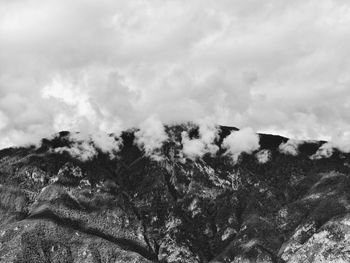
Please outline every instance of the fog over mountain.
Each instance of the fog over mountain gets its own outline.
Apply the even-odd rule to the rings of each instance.
[[[316,139],[337,140],[337,144],[349,143],[349,119],[350,80],[348,74],[350,67],[347,55],[349,51],[350,10],[348,1],[315,0],[305,1],[209,1],[205,0],[181,1],[114,1],[110,0],[96,1],[87,0],[65,1],[60,0],[40,1],[25,0],[21,1],[0,1],[0,147],[4,147],[36,142],[42,138],[63,130],[86,132],[92,134],[102,132],[119,134],[124,129],[138,126],[150,118],[159,119],[164,125],[189,121],[200,122],[208,118],[213,120],[213,124],[232,125],[242,128],[250,127],[255,131],[280,134],[297,139]]]
[[[350,263],[350,2],[343,0],[269,0],[98,0],[0,0],[0,263],[151,263]]]

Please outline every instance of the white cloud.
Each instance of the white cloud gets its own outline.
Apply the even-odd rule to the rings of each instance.
[[[332,156],[334,151],[334,149],[331,143],[324,143],[323,145],[319,147],[319,148],[316,152],[316,153],[311,156],[310,159],[315,160],[324,158],[328,158]]]
[[[137,126],[151,115],[157,115],[162,123],[172,123],[180,121],[197,121],[209,116],[219,124],[241,127],[249,126],[262,132],[274,132],[295,138],[330,139],[340,132],[350,130],[350,79],[349,75],[350,65],[346,55],[350,52],[350,3],[342,0],[338,1],[324,0],[298,1],[214,1],[210,0],[178,1],[147,1],[79,0],[73,1],[54,0],[50,1],[0,1],[0,112],[7,117],[1,119],[0,145],[7,146],[32,142],[62,129],[78,131],[88,130],[92,133],[100,131],[118,133],[123,129]]]
[[[181,133],[182,139],[182,144],[183,148],[182,151],[183,155],[193,160],[197,158],[201,158],[204,155],[208,153],[213,156],[220,149],[215,143],[215,141],[218,137],[219,132],[218,127],[212,119],[207,118],[202,120],[198,124],[198,128],[199,138],[194,138],[190,139],[188,134],[189,133],[185,131]]]
[[[168,136],[165,131],[163,124],[153,115],[141,123],[139,127],[139,130],[135,132],[135,144],[136,144],[145,151],[145,154],[155,160],[160,160],[161,156],[160,151],[163,144],[168,138]]]
[[[340,151],[345,153],[349,153],[350,151],[350,132],[348,131],[343,131],[336,136],[332,138],[331,142],[330,142],[332,146]]]
[[[279,145],[279,151],[284,154],[288,155],[292,155],[295,156],[299,154],[298,146],[302,143],[302,141],[293,139],[289,139],[288,141]]]
[[[183,131],[181,135],[182,139],[182,143],[183,147],[182,152],[185,156],[193,160],[197,158],[199,158],[203,156],[206,152],[205,146],[203,142],[199,139],[190,139],[188,133],[185,131]]]
[[[94,144],[96,148],[100,149],[103,152],[109,154],[110,158],[115,158],[117,153],[120,149],[122,145],[122,141],[121,138],[117,138],[115,134],[109,134],[102,132],[98,132],[100,133],[95,133],[91,135],[91,139]]]
[[[342,132],[338,134],[337,135],[337,136],[332,138],[329,142],[325,143],[319,148],[315,154],[310,157],[312,159],[317,159],[328,158],[332,156],[334,152],[334,148],[344,153],[349,153],[350,151],[350,133],[348,132]]]
[[[271,151],[264,149],[265,150],[260,150],[257,154],[256,152],[256,157],[259,163],[263,164],[268,162],[269,160],[270,162],[271,156]]]
[[[112,135],[101,132],[90,135],[82,133],[73,133],[69,134],[68,138],[71,143],[71,146],[59,147],[52,150],[55,152],[62,153],[67,152],[73,157],[78,159],[82,161],[87,161],[92,159],[97,156],[99,150],[104,153],[108,154],[111,159],[115,158],[121,147],[122,143],[120,139],[115,137],[115,135]]]
[[[70,147],[63,147],[55,148],[53,151],[57,153],[61,153],[66,152],[74,158],[76,158],[82,161],[85,161],[92,160],[97,154],[96,150],[91,142],[87,141],[78,141],[73,143]]]
[[[227,150],[225,154],[232,156],[232,157],[235,162],[239,159],[238,158],[241,153],[247,153],[249,154],[256,150],[260,147],[258,134],[257,134],[252,128],[248,127],[242,129],[238,131],[232,131],[228,136],[224,138],[222,145],[223,148]]]
[[[8,123],[8,119],[6,115],[0,111],[0,130],[1,130],[6,127]]]

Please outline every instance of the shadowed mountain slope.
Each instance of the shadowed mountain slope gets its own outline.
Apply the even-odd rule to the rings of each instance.
[[[108,155],[101,152],[93,159],[84,162],[72,157],[67,152],[57,153],[53,149],[70,145],[69,132],[62,132],[52,139],[43,139],[41,147],[12,148],[0,150],[0,262],[180,262],[350,262],[350,156],[336,151],[329,159],[309,159],[324,142],[305,142],[298,146],[299,154],[295,156],[280,153],[278,146],[288,141],[285,137],[260,134],[260,150],[269,150],[269,160],[261,164],[256,157],[257,151],[250,154],[242,154],[236,164],[221,148],[222,140],[236,128],[222,127],[217,143],[220,149],[216,156],[207,155],[195,161],[177,158],[184,126],[166,127],[171,140],[165,143],[162,149],[162,161],[155,161],[149,158],[133,143],[134,135],[132,131],[124,132],[122,136],[123,146],[117,157],[111,160]],[[198,137],[198,129],[194,128],[189,132],[190,137]]]

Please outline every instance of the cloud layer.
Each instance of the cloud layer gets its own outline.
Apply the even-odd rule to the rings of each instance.
[[[181,1],[164,0],[146,1],[137,0],[123,1],[104,0],[100,1],[85,0],[69,1],[59,0],[39,1],[0,1],[0,148],[8,146],[32,142],[61,130],[118,133],[123,129],[139,125],[153,115],[159,116],[160,122],[196,121],[210,116],[217,124],[251,127],[256,131],[277,133],[296,138],[329,139],[341,137],[348,143],[346,131],[350,131],[350,63],[347,56],[350,51],[350,3],[342,0],[281,1],[235,0],[211,1],[207,0]]]
[[[223,148],[227,150],[225,154],[232,156],[232,157],[235,163],[236,162],[241,153],[247,153],[249,154],[256,150],[258,150],[260,147],[258,134],[257,134],[252,128],[248,127],[242,129],[238,131],[232,131],[228,136],[224,138],[222,145]]]
[[[219,133],[218,127],[213,120],[209,119],[204,119],[199,121],[199,138],[194,138],[190,139],[187,131],[183,131],[181,135],[182,137],[181,143],[183,147],[182,152],[184,156],[194,160],[194,159],[203,157],[204,155],[208,153],[213,156],[216,154],[219,149],[219,147],[215,144],[215,140],[218,139]]]
[[[288,141],[279,145],[279,151],[284,154],[296,156],[299,154],[299,145],[303,143],[303,141],[301,141],[293,139],[289,139]]]
[[[109,135],[100,131],[99,133],[90,134],[82,133],[72,133],[67,136],[67,138],[71,145],[52,149],[52,151],[60,153],[67,152],[72,156],[82,161],[90,160],[94,158],[98,155],[98,151],[108,154],[111,159],[115,158],[120,149],[122,145],[122,141],[118,138],[113,135]]]
[[[165,130],[163,125],[160,120],[156,118],[157,117],[153,115],[140,124],[139,130],[135,132],[135,144],[140,148],[144,150],[145,154],[155,160],[159,160],[161,157],[161,153],[160,151],[163,144],[168,138],[168,136]]]

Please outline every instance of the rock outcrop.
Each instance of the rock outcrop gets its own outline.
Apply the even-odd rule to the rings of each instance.
[[[181,145],[167,141],[162,150],[162,160],[153,160],[144,155],[133,143],[133,132],[125,132],[123,136],[123,148],[116,159],[110,160],[108,155],[101,153],[93,160],[82,162],[66,153],[56,153],[51,150],[66,143],[66,133],[62,133],[52,140],[44,140],[40,148],[33,147],[5,149],[0,152],[0,262],[179,262],[270,262],[274,263],[315,262],[350,262],[350,179],[349,156],[335,151],[329,159],[310,159],[323,142],[306,142],[299,146],[299,154],[295,156],[280,153],[278,147],[286,138],[269,135],[260,135],[261,149],[269,153],[269,161],[259,162],[255,154],[241,154],[238,164],[234,162],[220,150],[216,156],[207,155],[195,161],[176,158]],[[217,142],[218,147],[231,128],[221,127],[221,137]],[[171,127],[172,132],[179,137],[182,127]]]

